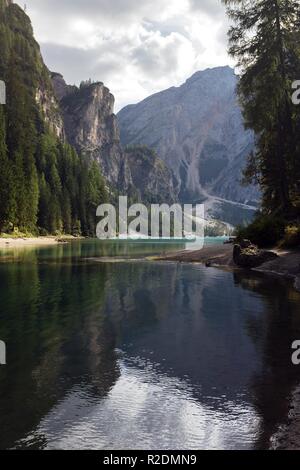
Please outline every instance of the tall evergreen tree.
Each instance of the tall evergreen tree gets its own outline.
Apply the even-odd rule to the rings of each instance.
[[[14,210],[11,209],[11,217],[13,224],[24,230],[35,230],[36,222],[38,203],[38,183],[37,172],[35,162],[36,136],[32,98],[29,93],[24,84],[17,65],[17,57],[12,53],[9,69],[7,92],[7,142],[13,173],[13,184],[11,188],[11,198],[14,202]]]
[[[2,231],[9,222],[9,204],[11,180],[10,164],[9,161],[7,148],[6,143],[6,132],[5,117],[4,112],[3,105],[0,105],[0,231]]]
[[[299,151],[297,147],[297,132],[295,110],[291,101],[292,89],[292,82],[296,79],[295,70],[299,68],[300,59],[297,42],[295,38],[299,30],[300,5],[298,0],[222,0],[227,6],[228,15],[233,21],[233,25],[229,31],[230,53],[236,59],[241,75],[238,90],[243,110],[246,126],[254,130],[257,138],[256,152],[250,157],[246,175],[249,182],[257,177],[263,192],[263,206],[266,212],[283,215],[288,218],[293,216],[296,212],[294,193],[297,185],[296,171],[299,159]]]

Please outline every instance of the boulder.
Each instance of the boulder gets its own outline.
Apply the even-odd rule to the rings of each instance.
[[[255,245],[252,244],[250,240],[245,239],[241,241],[240,244],[241,248],[244,249],[249,248],[251,247],[256,248]]]
[[[263,250],[259,250],[256,246],[253,245],[247,240],[238,245],[236,244],[233,251],[233,260],[235,264],[239,267],[246,268],[254,268],[258,267],[267,262],[275,259],[279,256],[273,252]]]
[[[294,286],[297,291],[300,292],[300,276],[296,277]]]

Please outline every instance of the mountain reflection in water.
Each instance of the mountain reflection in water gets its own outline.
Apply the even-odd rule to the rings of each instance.
[[[253,274],[227,272],[196,265],[145,262],[135,263],[98,263],[87,259],[97,256],[126,256],[156,253],[159,247],[118,248],[114,245],[108,250],[100,243],[79,242],[71,245],[21,252],[4,253],[0,266],[0,338],[7,342],[8,365],[0,368],[0,447],[4,448],[161,449],[243,449],[267,447],[271,436],[287,416],[290,394],[298,379],[297,369],[291,365],[291,343],[300,336],[299,296],[284,281]]]

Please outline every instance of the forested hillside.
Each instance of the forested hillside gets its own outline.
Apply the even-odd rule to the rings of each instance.
[[[66,142],[63,123],[58,104],[54,96],[49,72],[43,62],[38,45],[34,39],[30,20],[20,7],[5,0],[0,0],[0,79],[5,81],[7,90],[7,104],[0,107],[0,232],[51,233],[72,233],[76,235],[95,233],[95,214],[96,206],[107,198],[104,181],[100,173],[99,165],[80,155]]]

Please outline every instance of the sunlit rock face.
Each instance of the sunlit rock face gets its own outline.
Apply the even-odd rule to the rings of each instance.
[[[245,204],[252,204],[258,201],[258,190],[254,187],[243,187],[240,183],[242,170],[245,164],[246,157],[254,148],[254,137],[251,131],[245,131],[240,108],[237,101],[236,88],[238,79],[231,67],[220,67],[196,73],[180,87],[174,87],[151,96],[138,104],[125,107],[118,115],[122,144],[145,144],[154,148],[169,167],[173,169],[180,186],[180,196],[183,201],[197,200],[211,196]]]
[[[154,153],[143,148],[137,149],[124,149],[120,142],[120,134],[117,119],[114,113],[114,97],[106,86],[100,82],[94,83],[86,82],[79,87],[67,85],[61,75],[57,73],[52,73],[52,81],[56,96],[59,102],[62,113],[67,140],[76,150],[97,161],[106,180],[113,189],[136,200],[147,203],[152,202],[175,202],[178,198],[177,182],[172,172]]]
[[[56,96],[60,103],[60,107],[62,111],[66,134],[68,142],[75,147],[77,151],[85,154],[87,158],[92,158],[99,162],[102,172],[109,184],[120,189],[126,188],[131,182],[130,172],[126,163],[120,143],[119,131],[115,115],[113,111],[114,107],[114,98],[107,87],[101,82],[95,83],[85,83],[79,87],[67,85],[61,75],[56,73],[52,73],[52,80]]]

